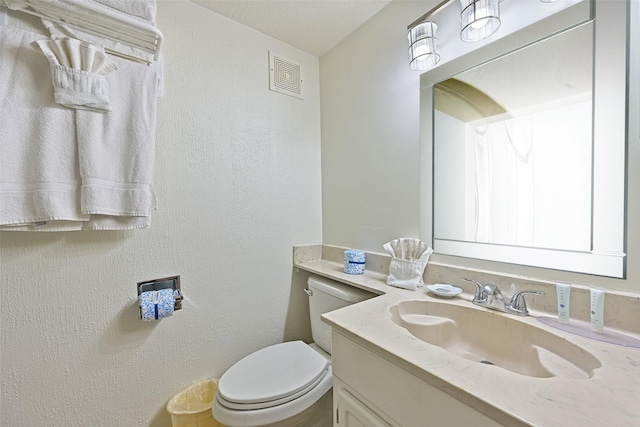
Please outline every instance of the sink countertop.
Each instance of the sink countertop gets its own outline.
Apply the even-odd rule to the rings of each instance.
[[[623,426],[640,427],[640,350],[604,343],[565,332],[543,324],[536,319],[537,311],[527,318],[498,313],[549,331],[583,348],[595,356],[602,364],[590,379],[535,378],[517,374],[494,366],[485,365],[458,357],[439,347],[423,342],[392,321],[390,308],[405,300],[430,300],[444,303],[477,307],[471,304],[472,294],[464,293],[454,299],[443,299],[431,296],[424,286],[415,292],[386,285],[386,273],[367,271],[362,275],[351,275],[343,273],[343,264],[333,259],[304,259],[294,256],[294,267],[375,293],[380,296],[323,315],[323,320],[335,329],[376,352],[414,375],[446,392],[466,404],[508,426],[573,426],[580,427]]]

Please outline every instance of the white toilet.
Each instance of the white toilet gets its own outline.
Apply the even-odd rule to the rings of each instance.
[[[273,345],[250,354],[231,367],[220,379],[213,407],[213,415],[222,424],[229,427],[326,427],[332,425],[332,390],[333,379],[330,361],[331,343],[331,328],[320,320],[322,314],[376,296],[369,292],[324,278],[311,276],[308,281],[308,288],[311,327],[314,344],[307,345],[300,340]]]

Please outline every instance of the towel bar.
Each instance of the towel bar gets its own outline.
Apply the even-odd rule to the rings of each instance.
[[[0,5],[54,22],[73,27],[91,34],[103,37],[113,41],[119,42],[149,54],[157,61],[164,38],[162,32],[152,23],[129,16],[125,13],[120,13],[102,4],[84,0],[67,0],[58,3],[39,0],[27,0],[13,4],[7,0],[0,0]],[[149,64],[151,60],[111,49],[105,49],[108,53],[131,60]],[[92,21],[86,18],[92,16],[103,17],[108,22]]]

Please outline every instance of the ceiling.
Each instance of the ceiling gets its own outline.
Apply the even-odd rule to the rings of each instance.
[[[316,56],[321,57],[357,28],[392,1],[390,0],[191,0],[195,3],[297,48]]]

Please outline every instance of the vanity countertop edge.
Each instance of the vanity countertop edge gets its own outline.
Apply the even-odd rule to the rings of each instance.
[[[373,254],[373,262],[381,264],[361,275],[344,274],[342,263],[335,259],[335,253],[325,260],[322,246],[314,246],[312,255],[295,256],[302,247],[294,247],[294,267],[321,276],[378,294],[374,298],[322,315],[323,321],[341,333],[426,382],[438,388],[466,404],[506,425],[513,426],[549,426],[578,427],[611,425],[635,427],[640,426],[640,406],[636,403],[640,390],[640,350],[604,343],[565,332],[543,324],[535,318],[541,313],[532,312],[530,317],[513,317],[517,321],[526,322],[549,331],[584,348],[600,360],[602,364],[590,379],[532,378],[462,359],[440,348],[421,341],[391,321],[390,308],[405,300],[430,300],[448,304],[471,305],[472,295],[465,292],[453,299],[441,299],[431,296],[424,286],[415,292],[386,285],[385,260]]]

